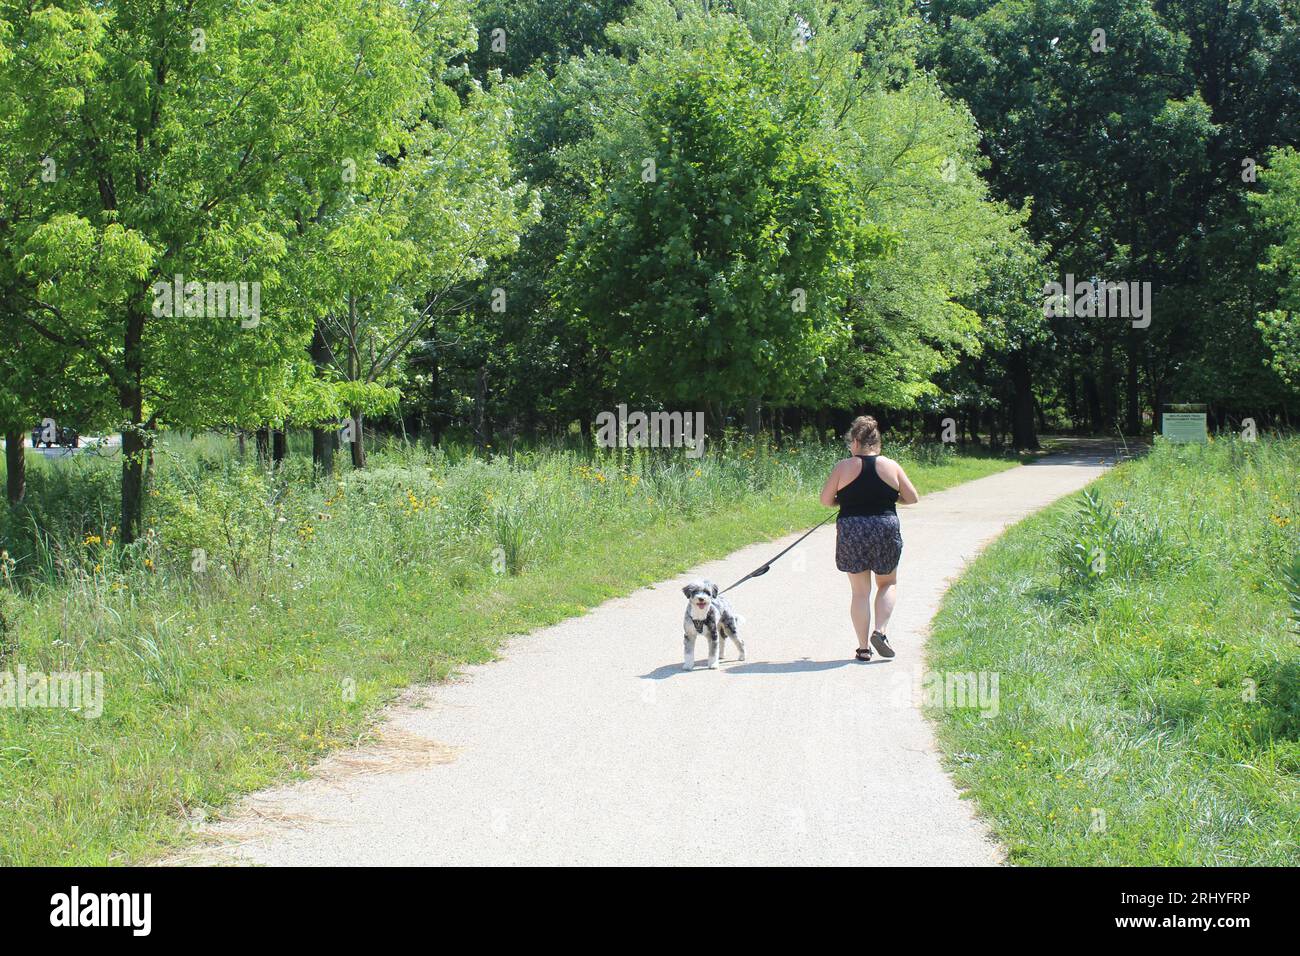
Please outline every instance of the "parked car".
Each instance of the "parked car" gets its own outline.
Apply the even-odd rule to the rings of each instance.
[[[49,447],[63,447],[78,448],[80,443],[80,436],[76,429],[69,426],[55,426],[55,441],[45,441],[45,428],[39,425],[32,430],[32,448]]]

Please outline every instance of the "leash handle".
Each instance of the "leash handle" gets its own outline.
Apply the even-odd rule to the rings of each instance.
[[[720,592],[719,595],[724,594],[750,578],[763,574],[770,570],[770,566],[795,547],[814,532],[833,518],[838,517],[838,511],[834,511],[807,531],[789,546],[759,567]]]

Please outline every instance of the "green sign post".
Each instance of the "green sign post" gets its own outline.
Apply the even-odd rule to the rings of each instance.
[[[1163,437],[1170,441],[1184,443],[1191,442],[1206,443],[1208,439],[1207,424],[1207,407],[1203,404],[1171,404],[1165,406],[1162,414],[1161,427]]]

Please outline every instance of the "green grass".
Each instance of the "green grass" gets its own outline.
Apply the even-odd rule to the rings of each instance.
[[[928,665],[934,673],[997,673],[999,705],[991,719],[970,708],[931,708],[950,767],[1009,851],[1011,863],[1038,865],[1297,865],[1300,861],[1300,514],[1300,441],[1290,438],[1248,443],[1221,439],[1205,447],[1158,444],[1149,456],[1118,467],[1089,490],[1020,524],[979,558],[947,594],[930,638]]]
[[[541,449],[484,459],[460,450],[396,447],[375,452],[369,469],[318,482],[298,455],[276,474],[240,462],[223,438],[171,436],[161,450],[149,497],[148,536],[126,549],[115,538],[115,461],[89,457],[33,463],[28,503],[0,521],[0,544],[8,554],[0,576],[0,670],[103,672],[105,709],[96,720],[60,709],[0,709],[0,864],[114,864],[153,858],[185,842],[192,821],[218,810],[243,793],[302,772],[325,752],[365,737],[379,708],[410,682],[442,679],[464,664],[489,661],[506,636],[549,624],[748,543],[808,526],[825,514],[815,496],[838,447],[807,443],[781,449],[732,441],[699,460],[631,452],[596,455]],[[948,449],[893,449],[924,493],[1013,466],[1013,460],[959,457]],[[194,571],[196,550],[206,554],[205,571]]]

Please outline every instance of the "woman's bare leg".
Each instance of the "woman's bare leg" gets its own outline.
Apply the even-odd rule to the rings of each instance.
[[[875,574],[876,591],[875,604],[875,629],[883,634],[888,634],[888,627],[896,601],[896,585],[897,571],[887,574]]]
[[[871,572],[866,571],[859,573],[847,573],[852,589],[850,613],[853,625],[860,648],[869,648],[869,636],[871,632]]]

